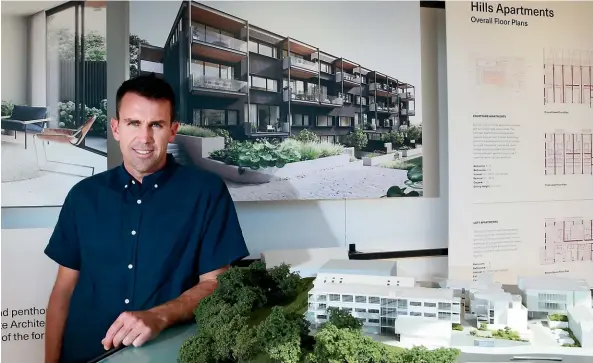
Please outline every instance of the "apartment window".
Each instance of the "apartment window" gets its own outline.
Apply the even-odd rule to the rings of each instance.
[[[318,305],[318,309],[327,309],[327,304],[321,303],[319,304]]]
[[[255,76],[250,76],[251,80],[251,87],[254,88],[269,91],[276,92],[278,91],[277,84],[278,80],[271,79]]]
[[[254,129],[258,132],[270,132],[277,131],[277,125],[280,119],[280,113],[279,106],[270,105],[254,104],[249,104],[249,114],[250,122],[252,126],[252,130]],[[247,103],[245,106],[246,114],[247,116]]]
[[[332,126],[332,117],[330,116],[322,115],[318,115],[317,118],[317,126],[325,127],[329,127]]]
[[[340,116],[339,119],[339,125],[342,127],[350,127],[352,122],[352,118],[350,117],[344,116]]]
[[[352,312],[352,308],[342,308],[341,310],[345,312],[349,312],[350,313]]]
[[[324,320],[328,319],[327,318],[327,315],[317,315],[317,319]]]
[[[227,110],[205,109],[193,109],[193,125],[200,126],[218,126],[233,125],[237,125],[238,117],[238,110]]]
[[[374,324],[379,324],[380,320],[379,322],[379,319],[368,319],[368,322]]]
[[[414,301],[410,301],[410,306],[422,306],[422,303],[420,302]]]
[[[343,302],[347,302],[349,303],[353,302],[353,296],[351,295],[342,295],[342,300]]]
[[[549,302],[539,302],[537,307],[541,310],[550,310],[554,311],[559,310],[566,310],[566,304],[561,303]]]
[[[238,111],[236,110],[228,110],[227,113],[227,125],[237,125],[238,123]]]
[[[381,298],[372,296],[370,297],[369,298],[369,304],[380,304],[380,299]]]
[[[437,306],[436,303],[426,302],[424,304],[425,307],[429,307],[433,308]]]
[[[379,310],[377,309],[368,309],[368,313],[373,314],[379,314]]]
[[[340,295],[338,294],[330,294],[330,301],[340,301]]]
[[[225,124],[225,111],[223,110],[204,109],[202,112],[202,126],[220,126]]]
[[[401,315],[404,316],[409,314],[407,313],[409,312],[405,311],[398,310],[397,313],[397,315]]]
[[[297,126],[309,126],[309,115],[297,114],[293,114],[292,121],[292,125]]]
[[[249,43],[249,51],[255,53],[269,57],[276,58],[278,58],[277,50],[274,46],[267,44],[263,42],[250,40]]]
[[[424,313],[424,317],[428,317],[432,318],[436,317],[436,314],[434,313]]]
[[[361,83],[366,84],[367,82],[367,77],[362,75],[361,76]]]
[[[422,316],[422,313],[420,312],[410,312],[410,316]]]
[[[438,305],[438,309],[441,310],[451,310],[451,303],[443,303],[439,302]]]
[[[197,76],[204,76],[208,78],[234,79],[234,68],[229,66],[209,62],[194,60],[193,59],[190,68],[192,75]]]
[[[333,74],[333,70],[331,64],[321,61],[320,62],[321,73],[322,72],[330,74]]]
[[[317,295],[316,301],[327,301],[327,295]]]
[[[358,313],[365,313],[367,312],[366,309],[359,308],[355,308],[355,312]]]
[[[215,43],[218,45],[227,45],[228,41],[226,41],[229,37],[232,38],[235,36],[233,34],[225,31],[196,22],[192,22],[192,26],[194,27],[193,35],[192,35],[195,40],[208,42],[209,43]]]
[[[355,299],[356,303],[366,303],[366,296],[356,296]]]
[[[552,294],[542,293],[538,293],[538,300],[541,301],[546,301],[565,302],[566,300],[566,295],[564,294]]]
[[[333,135],[325,136],[327,135],[319,135],[319,139],[321,142],[330,143],[335,143],[335,136]]]
[[[451,313],[447,312],[438,312],[438,319],[441,320],[451,320]]]

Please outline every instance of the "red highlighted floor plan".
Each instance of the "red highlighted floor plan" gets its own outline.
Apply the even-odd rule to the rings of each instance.
[[[592,261],[593,251],[593,238],[592,234],[593,224],[593,219],[573,218],[566,218],[562,219],[545,219],[545,237],[544,246],[541,250],[540,261],[542,265],[570,262]]]
[[[545,135],[545,175],[593,175],[592,143],[593,137],[593,133],[577,133],[573,134],[569,133],[550,133]]]

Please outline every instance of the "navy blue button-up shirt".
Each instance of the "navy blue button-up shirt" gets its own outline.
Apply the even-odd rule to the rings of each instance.
[[[46,255],[59,264],[79,271],[79,279],[72,296],[64,333],[61,358],[62,363],[86,362],[104,352],[101,342],[110,326],[123,311],[146,310],[176,298],[199,281],[199,275],[215,270],[247,256],[248,252],[231,197],[224,182],[213,174],[176,163],[172,156],[168,155],[166,167],[138,182],[121,166],[85,179],[74,186],[66,197],[55,229],[45,250]]]

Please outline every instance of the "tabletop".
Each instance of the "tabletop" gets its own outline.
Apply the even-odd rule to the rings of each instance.
[[[171,328],[163,332],[156,338],[152,341],[147,343],[140,347],[127,347],[98,362],[100,363],[176,363],[181,345],[189,338],[196,334],[196,324],[187,324]]]

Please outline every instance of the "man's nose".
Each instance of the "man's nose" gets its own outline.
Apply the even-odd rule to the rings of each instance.
[[[153,131],[151,127],[143,127],[140,129],[140,133],[138,136],[139,140],[144,143],[148,143],[153,141]]]

